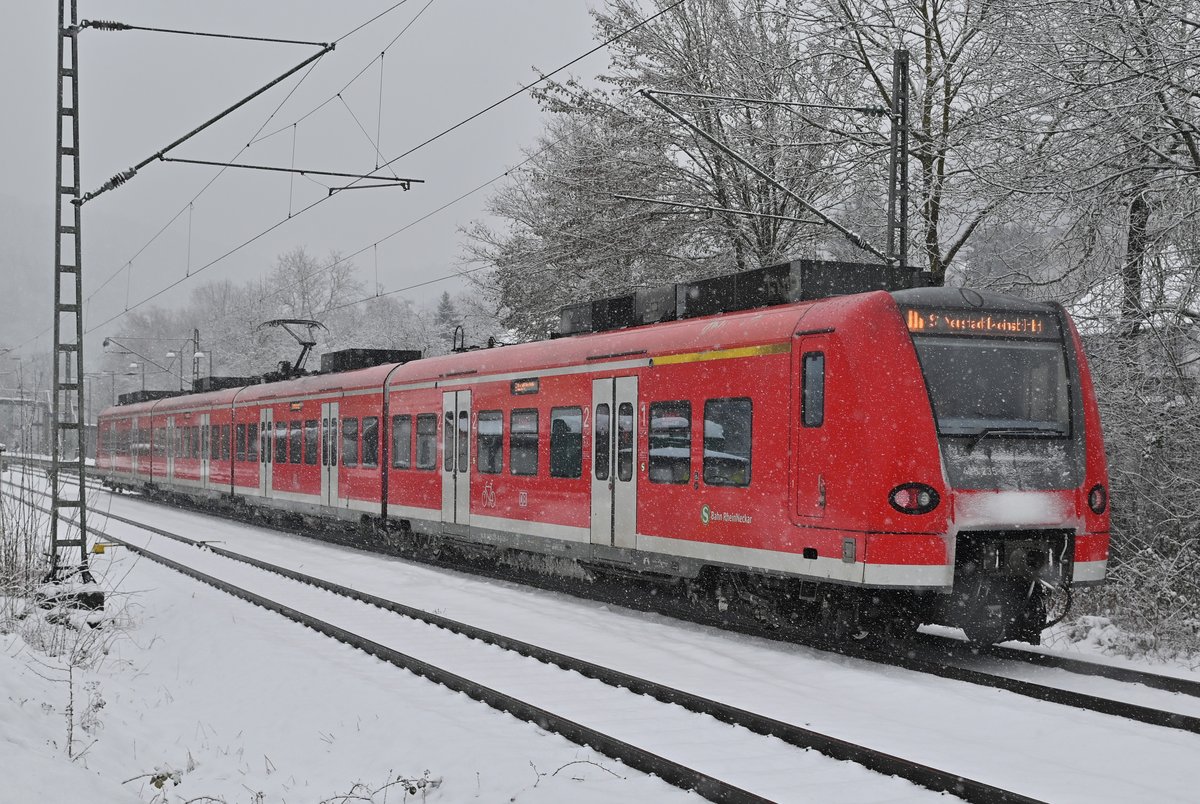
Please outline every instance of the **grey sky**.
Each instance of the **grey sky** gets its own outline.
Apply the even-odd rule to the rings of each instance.
[[[425,11],[384,57],[382,115],[378,61],[337,98],[295,127],[295,166],[309,169],[354,172],[373,169],[378,159],[369,140],[379,129],[382,153],[389,159],[479,110],[534,78],[533,66],[548,72],[594,45],[585,0],[432,0],[412,0],[346,40],[322,60],[262,132],[283,131],[244,150],[238,161],[283,166],[292,164],[293,123],[341,90],[425,7]],[[110,280],[91,300],[84,327],[92,327],[209,262],[328,193],[306,178],[229,170],[125,269],[125,265],[219,171],[215,168],[153,163],[126,185],[84,206],[85,296]],[[311,47],[224,41],[148,33],[85,31],[80,37],[83,188],[90,191],[312,53]],[[8,2],[2,11],[5,42],[0,51],[0,154],[0,275],[4,280],[0,347],[15,346],[50,324],[57,1]],[[356,252],[493,177],[521,159],[542,128],[537,104],[522,96],[395,164],[397,174],[426,180],[409,191],[377,189],[339,193],[154,301],[162,307],[177,304],[198,283],[222,278],[247,279],[269,270],[278,254],[300,244],[315,254]],[[80,0],[79,16],[141,25],[331,42],[396,0],[331,3],[324,0],[207,0],[197,3],[126,0]],[[453,271],[461,257],[457,227],[481,215],[485,190],[378,246],[378,282],[389,291]],[[176,156],[217,160],[232,159],[297,82],[295,77],[172,153]],[[376,250],[354,257],[360,276],[369,286],[376,280]],[[594,75],[607,63],[602,50],[572,69],[578,75]],[[101,337],[121,333],[120,319],[88,336],[87,350],[98,351]],[[419,301],[462,286],[451,281],[411,293]],[[49,334],[23,352],[49,351]]]

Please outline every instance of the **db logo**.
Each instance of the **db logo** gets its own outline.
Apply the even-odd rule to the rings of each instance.
[[[703,505],[700,513],[700,517],[702,524],[706,525],[710,523],[711,517],[711,508],[706,504]]]

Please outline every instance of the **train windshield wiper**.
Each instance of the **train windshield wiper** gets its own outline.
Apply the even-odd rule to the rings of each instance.
[[[1057,436],[1065,436],[1064,432],[1056,428],[1020,427],[997,427],[995,428],[985,428],[978,433],[968,447],[968,451],[973,451],[980,442],[991,435],[1040,436],[1052,435]]]

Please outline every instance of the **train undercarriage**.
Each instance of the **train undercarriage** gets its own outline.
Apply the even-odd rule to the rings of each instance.
[[[970,640],[986,645],[1013,639],[1037,645],[1050,617],[1061,619],[1069,605],[1073,532],[1068,530],[963,532],[956,539],[954,589],[949,593],[857,587],[708,565],[691,574],[660,572],[602,560],[588,560],[472,541],[465,538],[414,530],[407,520],[385,520],[365,515],[356,523],[247,504],[238,497],[222,495],[220,507],[238,517],[314,534],[319,538],[423,560],[489,567],[502,566],[524,576],[549,576],[569,581],[624,583],[639,586],[662,598],[674,597],[718,620],[735,618],[769,627],[804,630],[830,643],[894,641],[910,638],[921,624],[940,624],[962,628]],[[196,506],[192,497],[150,486],[139,490],[169,504]]]

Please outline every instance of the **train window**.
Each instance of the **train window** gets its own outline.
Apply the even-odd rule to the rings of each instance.
[[[316,465],[318,457],[319,431],[317,420],[305,420],[304,425],[304,463],[308,465]]]
[[[510,418],[510,472],[514,475],[536,475],[538,471],[538,411],[534,409],[520,409],[511,411]]]
[[[825,354],[820,352],[813,352],[803,355],[801,415],[802,422],[805,427],[818,427],[823,424],[825,403]]]
[[[378,460],[379,448],[378,417],[364,417],[362,421],[361,436],[362,445],[361,450],[361,466],[366,467],[378,467]]]
[[[752,401],[747,398],[724,398],[706,400],[704,410],[704,443],[703,476],[706,485],[744,487],[750,485],[752,436]]]
[[[220,456],[221,460],[229,461],[231,454],[231,425],[221,425],[221,435]]]
[[[257,462],[259,457],[258,444],[258,425],[255,423],[250,423],[246,425],[246,460],[250,462]]]
[[[431,413],[417,415],[417,442],[416,469],[436,469],[437,447],[437,415]]]
[[[298,420],[292,420],[290,423],[290,434],[289,438],[290,448],[290,463],[297,464],[301,463],[302,459],[303,432],[302,427],[302,422]]]
[[[596,480],[607,480],[610,474],[611,452],[610,407],[606,402],[597,406],[594,421],[594,471]]]
[[[332,467],[337,466],[338,461],[337,457],[338,437],[338,420],[335,416],[327,420],[328,432],[327,450],[328,450],[328,465]]]
[[[321,466],[329,466],[329,454],[330,450],[329,445],[330,440],[329,421],[328,417],[321,420]]]
[[[550,473],[551,477],[577,478],[582,476],[582,409],[577,406],[551,409],[550,454]]]
[[[274,436],[275,447],[274,452],[274,463],[278,464],[287,463],[288,455],[287,456],[288,436],[287,430],[288,428],[287,422],[276,422]]]
[[[468,411],[464,410],[460,410],[458,414],[457,459],[457,471],[461,473],[467,472],[469,468],[469,449],[470,415]]]
[[[412,415],[405,414],[392,416],[391,447],[391,465],[395,468],[407,469],[411,467],[412,451]]]
[[[454,435],[455,431],[454,420],[454,413],[451,411],[445,411],[444,416],[445,420],[443,430],[443,471],[453,471],[453,464],[455,452],[454,445]]]
[[[272,461],[271,437],[270,426],[270,422],[263,422],[260,436],[261,438],[261,453],[260,451],[261,462],[269,465]]]
[[[246,424],[236,424],[235,430],[236,448],[235,457],[237,461],[242,462],[246,461]]]
[[[479,472],[491,474],[500,473],[503,467],[503,413],[499,411],[483,411],[478,414],[477,459]]]
[[[353,467],[358,466],[358,449],[359,435],[357,418],[342,418],[342,466]]]
[[[620,481],[627,482],[632,479],[634,462],[634,434],[635,416],[632,402],[619,403],[617,411],[617,476]]]
[[[211,460],[211,426],[206,424],[201,426],[201,460]]]
[[[691,403],[686,401],[651,402],[649,409],[649,481],[656,483],[683,484],[689,482],[691,459]]]
[[[1065,436],[1070,433],[1069,385],[1062,347],[1058,342],[927,336],[913,338],[930,397],[939,434],[958,436],[977,436],[990,431],[1021,430],[1037,434]]]

